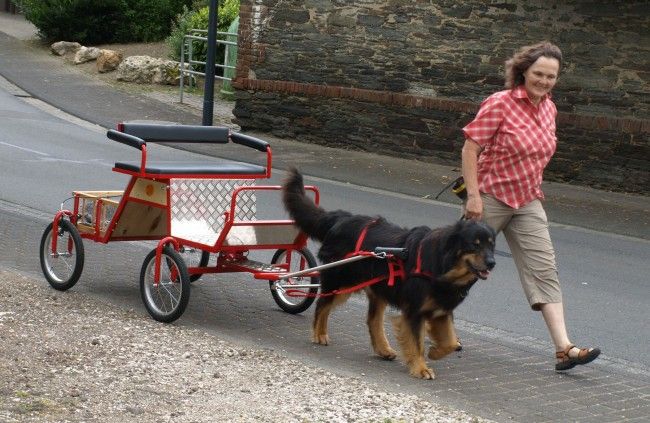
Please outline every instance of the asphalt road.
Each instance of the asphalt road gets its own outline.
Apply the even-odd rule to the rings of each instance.
[[[78,126],[49,115],[0,90],[0,224],[2,229],[0,265],[39,277],[37,249],[42,230],[61,202],[74,190],[122,189],[128,179],[110,171],[115,160],[137,159],[135,150],[107,139],[103,132]],[[645,372],[649,369],[647,315],[650,293],[646,288],[650,265],[647,241],[565,226],[553,226],[552,233],[556,247],[571,337],[580,344],[599,345],[610,362],[628,364]],[[243,342],[274,348],[302,358],[311,364],[329,367],[341,372],[372,374],[376,381],[416,392],[422,383],[407,376],[401,367],[377,360],[370,354],[365,326],[365,305],[361,298],[355,298],[333,315],[331,327],[334,344],[324,353],[309,342],[310,309],[303,317],[281,313],[272,301],[267,285],[244,274],[205,276],[193,287],[190,305],[178,325],[197,325]],[[541,318],[527,307],[507,246],[501,238],[497,266],[489,280],[478,284],[455,314],[460,335],[476,339],[498,339],[501,345],[511,345],[524,351],[544,352],[552,363],[550,342]],[[435,227],[453,222],[460,214],[457,207],[399,194],[307,177],[307,182],[316,184],[321,192],[321,205],[331,209],[342,208],[355,212],[382,215],[404,226],[427,225]],[[117,305],[145,311],[139,300],[137,280],[141,263],[151,245],[146,243],[118,243],[102,245],[87,242],[87,263],[80,281],[75,288]],[[149,157],[164,160],[200,160],[200,155],[156,145],[149,149]],[[283,214],[277,203],[257,207],[264,213]],[[441,374],[454,370],[455,362],[449,361],[436,368]],[[270,183],[277,184],[284,174],[276,170]],[[271,257],[271,251],[257,254],[262,259]],[[432,399],[440,391],[431,390]]]

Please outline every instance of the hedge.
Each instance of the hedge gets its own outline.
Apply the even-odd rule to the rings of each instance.
[[[26,19],[30,21],[38,28],[40,37],[48,41],[75,41],[85,45],[93,45],[106,43],[159,41],[170,34],[173,20],[184,8],[192,4],[194,0],[19,0],[19,4],[24,10]]]

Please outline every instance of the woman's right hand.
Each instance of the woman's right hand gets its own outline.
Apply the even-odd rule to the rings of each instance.
[[[466,219],[477,220],[481,220],[483,215],[483,204],[482,199],[480,195],[469,195],[465,207],[465,213],[464,215]]]

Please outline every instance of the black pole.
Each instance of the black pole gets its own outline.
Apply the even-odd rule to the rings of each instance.
[[[215,67],[217,32],[218,0],[210,0],[209,11],[209,17],[207,43],[208,42],[205,72],[204,99],[203,106],[203,116],[202,125],[207,126],[212,126],[213,122],[213,105],[214,89]]]

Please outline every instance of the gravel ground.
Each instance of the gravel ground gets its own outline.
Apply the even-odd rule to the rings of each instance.
[[[63,293],[51,289],[46,283],[7,271],[0,272],[0,422],[211,422],[220,421],[243,422],[344,422],[357,421],[402,422],[485,422],[485,420],[429,403],[413,396],[385,392],[356,378],[342,377],[320,369],[312,368],[268,350],[245,348],[219,339],[200,330],[157,323],[146,317],[99,301],[74,290]]]

